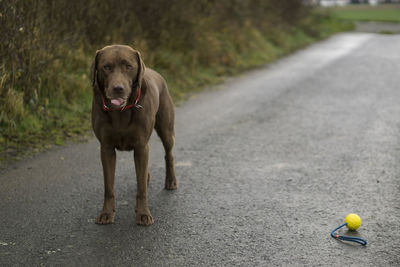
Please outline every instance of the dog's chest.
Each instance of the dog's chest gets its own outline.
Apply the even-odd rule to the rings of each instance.
[[[136,139],[134,134],[129,134],[125,132],[117,132],[113,134],[111,138],[115,148],[118,150],[127,151],[133,150],[136,144],[135,139]]]
[[[111,114],[109,122],[105,126],[107,138],[110,144],[113,144],[116,149],[119,150],[128,151],[133,150],[136,145],[138,145],[140,138],[142,134],[141,127],[137,127],[140,125],[140,121],[130,116],[121,116],[117,113],[118,114]]]
[[[150,137],[154,124],[154,120],[146,119],[147,117],[139,113],[135,115],[127,113],[123,114],[117,113],[111,113],[106,117],[102,117],[105,119],[95,124],[94,130],[101,143],[107,144],[112,146],[118,150],[126,151],[130,151],[136,148],[147,144],[148,138]]]

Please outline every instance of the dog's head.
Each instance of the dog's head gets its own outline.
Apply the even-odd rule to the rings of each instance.
[[[145,66],[142,60],[139,52],[128,46],[122,45],[113,45],[111,46],[107,46],[102,49],[97,51],[91,67],[91,75],[93,87],[97,86],[101,93],[106,97],[113,107],[118,108],[125,107],[133,91],[135,93],[137,89],[141,87],[142,82],[145,70]]]

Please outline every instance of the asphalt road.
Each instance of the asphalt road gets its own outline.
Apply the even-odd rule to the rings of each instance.
[[[149,206],[156,223],[149,227],[136,226],[134,212],[136,187],[132,153],[118,153],[116,184],[117,211],[115,225],[99,226],[93,222],[102,205],[103,183],[97,140],[84,144],[74,144],[58,148],[16,164],[0,172],[0,265],[136,266],[274,266],[278,265],[385,266],[400,265],[400,35],[383,35],[347,33],[338,35],[296,53],[262,69],[247,72],[192,98],[177,109],[175,163],[180,188],[174,192],[164,191],[164,166],[162,145],[155,135],[151,142]],[[346,214],[352,212],[359,214],[364,222],[357,234],[370,242],[366,247],[348,245],[332,239],[329,234],[332,229],[342,223]]]

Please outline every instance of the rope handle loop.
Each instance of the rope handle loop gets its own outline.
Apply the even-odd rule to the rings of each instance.
[[[339,230],[341,228],[347,225],[347,223],[344,223],[336,228],[331,232],[331,236],[336,239],[345,241],[354,242],[359,244],[363,246],[365,246],[367,245],[367,241],[364,239],[357,237],[347,236],[343,236],[335,234],[335,232]]]

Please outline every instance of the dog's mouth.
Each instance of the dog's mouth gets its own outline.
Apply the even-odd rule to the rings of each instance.
[[[124,106],[126,102],[126,100],[122,98],[113,98],[115,99],[111,99],[110,101],[113,106],[117,108],[120,108]]]

